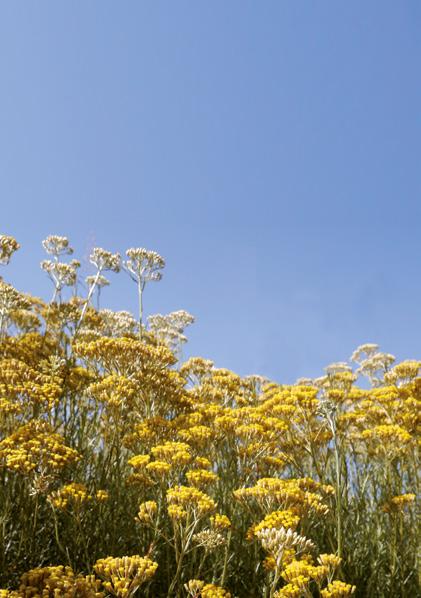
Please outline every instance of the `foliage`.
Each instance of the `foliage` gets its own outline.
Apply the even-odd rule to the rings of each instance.
[[[180,362],[180,345],[187,340],[183,329],[194,321],[186,312],[152,316],[146,328],[143,323],[143,293],[147,282],[160,279],[165,262],[156,252],[131,248],[123,265],[119,256],[96,247],[90,259],[97,271],[87,279],[87,299],[74,295],[65,300],[66,288],[75,290],[79,261],[59,261],[73,252],[66,237],[51,236],[42,243],[52,259],[41,264],[55,286],[50,304],[0,282],[0,576],[1,597],[48,596],[261,597],[417,596],[420,591],[417,551],[418,456],[421,390],[420,361],[407,361],[393,366],[395,359],[372,344],[363,345],[351,356],[358,369],[344,363],[331,364],[320,379],[302,379],[293,385],[278,385],[258,376],[241,377],[199,357]],[[93,297],[108,283],[102,272],[119,271],[121,265],[138,284],[139,316],[136,321],[129,313],[93,308]],[[7,264],[19,245],[11,236],[0,237],[0,262]],[[358,376],[367,376],[370,388],[357,386]]]

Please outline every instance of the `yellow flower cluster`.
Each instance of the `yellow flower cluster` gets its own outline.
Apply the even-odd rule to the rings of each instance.
[[[158,510],[158,506],[155,501],[151,500],[152,501],[146,501],[140,504],[138,513],[138,517],[141,522],[146,523],[150,523],[156,514]]]
[[[216,480],[218,476],[214,473],[204,469],[195,469],[187,472],[186,477],[189,483],[193,486],[200,488],[205,487]]]
[[[70,567],[56,566],[54,567],[47,567],[30,570],[21,577],[21,582],[17,591],[12,591],[4,596],[12,598],[27,598],[31,597],[38,598],[50,597],[59,598],[103,598],[106,594],[100,590],[101,586],[101,581],[96,579],[93,575],[84,576],[80,575],[76,575]]]
[[[128,460],[128,464],[132,466],[135,469],[141,469],[145,467],[150,461],[150,455],[136,455]]]
[[[103,584],[105,588],[110,594],[119,598],[131,598],[136,592],[139,587],[150,580],[154,575],[159,565],[148,558],[137,555],[120,557],[119,558],[109,557],[97,561],[94,566],[95,572],[104,580]]]
[[[0,518],[5,536],[0,569],[0,585],[11,586],[26,569],[37,564],[71,563],[75,571],[92,572],[92,563],[106,554],[146,553],[146,557],[108,557],[97,562],[96,569],[103,581],[76,575],[69,568],[51,567],[29,571],[21,589],[1,591],[0,596],[56,596],[133,595],[143,581],[152,581],[144,593],[156,597],[182,595],[184,582],[191,596],[228,596],[225,584],[235,596],[335,597],[352,595],[354,586],[333,579],[343,556],[346,581],[358,584],[360,595],[417,595],[417,507],[421,412],[421,360],[395,364],[395,358],[370,342],[358,348],[350,359],[358,365],[341,362],[330,364],[318,379],[300,379],[294,384],[276,384],[256,375],[243,377],[197,356],[182,363],[179,348],[186,340],[183,329],[194,320],[186,311],[151,315],[146,322],[127,313],[93,307],[110,282],[102,275],[106,270],[118,271],[122,265],[120,255],[94,247],[90,259],[95,271],[87,277],[87,295],[77,296],[78,262],[61,260],[72,252],[68,238],[52,235],[42,243],[50,258],[42,266],[55,286],[50,304],[24,294],[0,279]],[[145,282],[159,279],[164,262],[156,253],[140,248],[129,250],[123,266],[138,283],[140,296]],[[19,244],[0,234],[0,262],[7,263]],[[367,377],[371,385],[357,386],[359,375]],[[338,552],[317,557],[318,550]],[[157,560],[162,565],[153,579]]]
[[[189,445],[182,442],[167,442],[162,445],[155,446],[151,450],[152,456],[173,466],[184,466],[191,462],[192,458]]]
[[[148,464],[146,467],[147,472],[151,474],[155,474],[157,476],[164,476],[169,473],[171,469],[171,465],[168,463],[164,461],[157,460]]]
[[[248,539],[252,539],[261,530],[265,528],[269,529],[288,528],[295,530],[300,520],[299,516],[292,509],[288,509],[280,511],[274,511],[270,513],[259,523],[248,530],[247,537]]]
[[[328,585],[327,588],[323,589],[320,593],[322,598],[346,598],[353,595],[355,592],[356,587],[338,580],[335,580]]]
[[[18,430],[0,442],[0,467],[2,463],[7,468],[23,473],[40,472],[51,470],[58,470],[80,459],[80,455],[74,450],[65,445],[62,437],[58,434],[53,432],[51,428],[47,423],[37,420],[32,421],[18,428]]]
[[[383,511],[390,513],[395,513],[404,511],[406,507],[413,505],[417,495],[410,493],[407,494],[399,495],[394,497],[383,506]]]
[[[206,446],[214,435],[212,429],[206,426],[202,425],[197,425],[191,427],[187,429],[183,429],[179,431],[178,436],[183,440],[187,442],[196,447],[202,447]]]
[[[201,591],[201,598],[231,598],[231,594],[223,588],[213,584],[206,584]]]
[[[31,407],[35,405],[44,406],[49,410],[57,403],[62,391],[62,378],[56,373],[50,371],[46,374],[43,369],[51,369],[52,363],[44,364],[40,363],[32,365],[29,365],[22,360],[15,357],[8,357],[0,360],[0,393],[3,398],[19,406],[19,412],[23,413]],[[10,345],[5,352],[15,353]],[[28,335],[28,340],[33,340],[35,337]],[[19,355],[19,357],[24,357],[24,355]]]
[[[324,554],[319,556],[318,561],[319,565],[314,565],[311,555],[303,555],[300,560],[293,558],[289,560],[284,559],[284,565],[281,574],[286,583],[275,595],[282,598],[309,596],[313,596],[312,587],[316,586],[320,595],[325,596],[323,592],[346,591],[354,591],[352,587],[339,581],[332,582],[333,575],[342,560],[334,554]],[[327,583],[327,586],[323,589],[321,587]],[[345,593],[344,596],[351,595]]]
[[[52,493],[49,497],[51,504],[56,508],[63,510],[71,504],[75,507],[78,507],[87,502],[91,501],[95,498],[97,501],[102,502],[108,500],[108,493],[104,490],[99,490],[93,495],[89,494],[85,485],[77,483],[71,483],[64,486],[56,492]]]
[[[126,377],[113,374],[107,376],[99,382],[91,384],[89,387],[89,394],[97,400],[103,402],[109,407],[123,407],[133,408],[135,398],[137,390],[136,384],[131,380]]]
[[[331,493],[332,488],[315,482],[306,478],[300,479],[263,478],[258,480],[255,486],[247,488],[241,488],[235,491],[234,495],[237,500],[246,503],[251,500],[259,504],[262,509],[266,510],[271,507],[278,506],[283,510],[293,508],[295,513],[300,516],[305,513],[312,512],[322,515],[326,515],[329,510],[328,506],[324,503],[324,495]],[[315,493],[313,490],[319,490]]]
[[[70,502],[76,506],[80,505],[85,502],[92,500],[93,496],[88,493],[87,487],[82,484],[72,483],[62,487],[60,490],[50,496],[50,500],[53,506],[59,509],[65,509]]]
[[[187,517],[188,513],[192,513],[197,518],[205,516],[211,513],[216,509],[216,502],[206,494],[198,489],[193,487],[179,486],[167,490],[168,513],[171,518],[176,519],[182,519]]]
[[[210,522],[212,527],[217,530],[229,529],[232,525],[230,520],[226,515],[216,514],[210,518]]]
[[[207,584],[200,580],[190,580],[186,585],[185,583],[185,588],[190,596],[193,598],[231,598],[231,594],[227,591],[221,587],[213,584]]]

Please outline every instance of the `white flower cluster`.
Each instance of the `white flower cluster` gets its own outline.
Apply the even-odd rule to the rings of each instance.
[[[263,528],[255,533],[260,541],[264,550],[272,555],[276,560],[278,565],[280,565],[283,557],[284,551],[289,549],[294,548],[297,554],[311,551],[315,549],[315,546],[313,542],[295,532],[291,528],[286,529],[283,527],[279,528]]]
[[[68,238],[64,236],[53,235],[49,235],[46,239],[41,242],[45,250],[48,254],[53,255],[57,260],[60,255],[68,255],[73,253],[73,248],[70,247]]]
[[[45,260],[41,261],[41,267],[48,275],[54,286],[53,302],[57,296],[61,297],[61,292],[65,286],[75,286],[77,279],[77,270],[80,266],[80,262],[72,259],[70,263],[60,262],[59,257],[65,255],[69,255],[73,253],[73,249],[70,247],[68,238],[63,236],[51,235],[42,241],[42,246],[48,254],[53,256],[53,260]]]
[[[348,364],[345,362],[336,362],[329,365],[324,368],[328,376],[329,375],[333,375],[346,372],[351,373],[352,371],[352,367]]]
[[[209,551],[217,548],[222,545],[226,544],[226,540],[224,536],[216,531],[210,529],[206,529],[193,535],[192,540],[200,547],[202,547]]]
[[[7,313],[12,310],[23,309],[30,309],[30,304],[29,300],[12,286],[0,280],[0,313]]]
[[[41,267],[49,276],[58,292],[62,290],[64,286],[72,286],[76,284],[77,278],[77,270],[80,266],[80,262],[76,260],[73,260],[69,263],[67,263],[49,260],[43,260],[41,263]]]
[[[129,312],[123,311],[114,312],[108,309],[102,309],[99,313],[102,320],[101,332],[106,336],[115,337],[120,337],[135,334],[137,326],[137,322]]]
[[[0,280],[0,335],[2,335],[7,329],[10,323],[10,317],[12,312],[16,310],[26,310],[30,308],[30,302],[24,295],[20,293],[12,286]]]
[[[175,349],[183,343],[187,341],[187,337],[183,334],[186,327],[194,322],[194,316],[183,310],[179,310],[166,315],[157,314],[149,317],[148,319],[150,331],[154,334],[158,342],[165,344],[170,348]]]
[[[121,265],[121,258],[119,253],[112,253],[101,248],[97,247],[92,250],[90,257],[90,261],[97,269],[99,274],[104,271],[108,271],[119,272]]]
[[[108,286],[110,283],[106,277],[102,275],[97,276],[93,275],[88,275],[85,279],[85,281],[88,286],[88,288],[90,288],[95,285],[100,288],[105,287],[103,286]]]
[[[379,351],[379,346],[376,344],[368,343],[360,346],[354,351],[351,357],[351,360],[359,364],[359,368],[356,371],[356,373],[366,376],[370,381],[373,386],[381,386],[384,382],[384,376],[389,370],[396,358],[393,355]]]
[[[165,260],[157,252],[145,249],[146,248],[129,248],[126,252],[128,259],[123,263],[126,269],[134,280],[143,284],[150,281],[159,281],[162,277],[162,273],[158,271],[161,270],[165,267]]]

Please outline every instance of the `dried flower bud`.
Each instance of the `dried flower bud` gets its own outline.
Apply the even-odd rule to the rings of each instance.
[[[127,259],[124,264],[127,271],[131,274],[133,279],[145,283],[149,281],[158,281],[162,278],[162,274],[158,271],[165,267],[165,261],[157,252],[148,250],[143,248],[131,248],[126,251]]]
[[[226,544],[226,540],[223,535],[214,530],[206,529],[193,535],[192,539],[199,547],[203,547],[208,551],[214,550],[220,546]]]
[[[20,248],[20,244],[16,240],[14,237],[6,235],[0,235],[0,264],[6,265],[9,263],[10,259],[14,252]]]
[[[94,248],[90,256],[90,262],[95,265],[99,272],[107,270],[118,272],[120,272],[121,258],[119,253],[112,254],[112,253],[101,248],[96,247],[98,248]]]
[[[90,287],[94,285],[101,288],[105,286],[108,286],[110,283],[106,277],[102,275],[97,276],[93,275],[88,275],[85,279],[86,284]]]
[[[42,241],[42,245],[47,253],[54,256],[58,258],[59,255],[72,254],[73,250],[69,245],[69,241],[67,237],[63,236],[53,235],[49,235],[46,239]]]
[[[41,263],[41,268],[48,273],[56,288],[59,292],[65,286],[72,286],[76,283],[77,277],[77,268],[80,267],[80,263],[76,260],[72,260],[69,264],[66,263],[48,260],[43,260]]]

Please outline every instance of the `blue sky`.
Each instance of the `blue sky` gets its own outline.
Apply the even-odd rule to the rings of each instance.
[[[241,374],[260,373],[288,383],[300,376],[317,376],[326,364],[347,358],[360,342],[376,342],[400,359],[421,357],[421,76],[421,4],[417,1],[298,2],[275,0],[150,1],[26,2],[8,0],[0,4],[0,232],[15,235],[23,245],[4,275],[19,288],[49,298],[50,284],[38,265],[43,256],[40,241],[49,234],[68,234],[87,274],[89,249],[96,245],[121,253],[130,246],[145,246],[162,254],[168,262],[162,282],[147,287],[144,307],[148,314],[186,308],[198,321],[191,329],[185,355],[202,355]],[[135,310],[137,289],[122,273],[103,294],[103,307]]]

